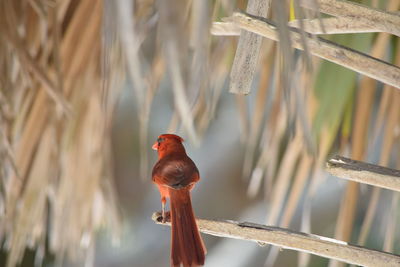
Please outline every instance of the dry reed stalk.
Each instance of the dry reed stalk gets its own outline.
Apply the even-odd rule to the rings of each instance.
[[[373,29],[377,29],[382,32],[386,32],[395,35],[400,36],[400,30],[398,26],[400,23],[400,15],[390,12],[381,10],[350,1],[344,0],[337,1],[337,0],[300,0],[300,6],[314,10],[331,15],[344,18],[351,19],[357,24],[361,22]],[[396,4],[395,0],[390,2]]]
[[[249,94],[251,90],[251,86],[258,62],[262,39],[261,37],[253,33],[246,31],[242,31],[240,35],[230,76],[230,92],[238,94]],[[247,5],[247,12],[254,15],[266,18],[270,7],[270,0],[250,0]]]
[[[374,186],[400,192],[400,171],[398,170],[383,167],[378,165],[370,164],[360,161],[352,160],[344,157],[336,156],[328,161],[327,166],[327,171],[333,175],[342,178],[363,183],[364,184],[374,185]],[[392,139],[387,143],[391,143]]]
[[[363,21],[355,20],[354,18],[332,17],[329,18],[319,19],[312,19],[294,20],[289,22],[288,25],[291,27],[302,29],[301,28],[300,24],[303,23],[303,30],[309,33],[316,34],[316,35],[323,34],[341,34],[358,33],[379,32],[383,31],[378,27],[374,28],[373,25],[367,25]]]
[[[400,89],[400,68],[364,54],[336,44],[320,38],[315,39],[308,35],[306,39],[311,54],[312,54],[340,65],[392,86]],[[233,23],[242,29],[252,32],[276,41],[279,39],[276,27],[266,20],[245,14],[236,12],[230,17],[225,19],[225,20]],[[304,49],[303,47],[301,34],[296,31],[298,30],[291,29],[290,33],[291,37],[292,46],[298,49]]]

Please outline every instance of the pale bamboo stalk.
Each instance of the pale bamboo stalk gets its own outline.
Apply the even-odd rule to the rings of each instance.
[[[350,245],[345,242],[321,236],[293,231],[288,229],[251,223],[246,222],[226,221],[217,221],[197,219],[197,224],[201,232],[212,235],[221,237],[253,241],[262,245],[269,244],[292,250],[301,251],[328,258],[343,261],[347,263],[365,266],[399,266],[400,262],[400,256],[375,250],[367,249],[368,248]],[[170,222],[162,223],[161,212],[153,213],[152,219],[157,223],[170,226]]]

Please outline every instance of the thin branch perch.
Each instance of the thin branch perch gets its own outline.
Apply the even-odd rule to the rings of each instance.
[[[216,236],[246,240],[257,242],[261,244],[269,244],[278,246],[287,249],[301,251],[332,259],[343,261],[347,263],[365,266],[400,266],[400,256],[388,253],[347,244],[346,242],[320,236],[298,232],[283,228],[268,226],[246,222],[242,223],[233,221],[215,221],[200,219],[196,219],[200,232]],[[153,220],[159,224],[170,225],[169,222],[161,223],[161,213],[153,213]]]
[[[341,156],[336,156],[328,161],[326,169],[329,173],[337,177],[342,178],[353,181],[371,185],[383,188],[400,192],[400,170],[392,169],[380,166],[359,161],[352,160]]]
[[[400,68],[396,66],[362,53],[326,40],[318,37],[314,38],[310,35],[306,35],[307,44],[309,48],[310,53],[317,56],[335,63],[365,75],[382,82],[400,89]],[[278,34],[275,25],[265,19],[238,12],[236,12],[230,17],[225,19],[225,21],[233,23],[240,28],[260,35],[273,40],[278,41]],[[291,43],[293,47],[303,50],[303,43],[301,39],[301,35],[297,29],[291,28]]]

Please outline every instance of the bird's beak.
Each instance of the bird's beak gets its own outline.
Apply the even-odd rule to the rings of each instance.
[[[157,151],[158,149],[158,142],[156,142],[152,145],[152,149]]]

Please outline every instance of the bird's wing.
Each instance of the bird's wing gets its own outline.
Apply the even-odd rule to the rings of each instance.
[[[171,187],[177,189],[184,187],[199,180],[199,176],[197,168],[194,163],[190,160],[184,159],[167,159],[165,160],[160,160],[155,166],[153,170],[153,181],[159,184]]]

